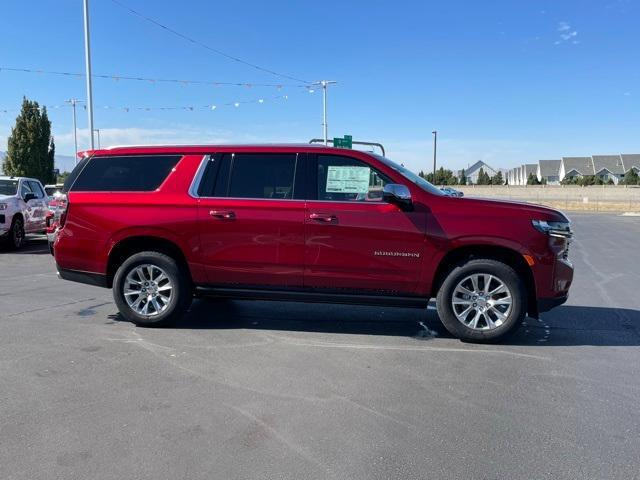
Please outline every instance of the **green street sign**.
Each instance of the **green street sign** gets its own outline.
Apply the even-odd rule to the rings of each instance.
[[[333,142],[333,146],[337,148],[353,149],[352,148],[352,136],[350,135],[344,135],[344,138],[334,137]]]

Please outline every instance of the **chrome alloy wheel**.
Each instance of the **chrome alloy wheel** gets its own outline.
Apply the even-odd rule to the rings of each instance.
[[[172,299],[173,286],[169,278],[164,270],[155,265],[147,264],[137,266],[130,271],[126,277],[123,287],[124,291],[124,297],[128,305],[136,314],[147,316],[154,316],[159,314],[167,309]]]
[[[451,303],[455,315],[462,324],[471,329],[479,331],[492,330],[501,326],[507,319],[511,312],[513,304],[512,293],[502,280],[490,274],[477,273],[469,276],[460,281],[454,289]]]

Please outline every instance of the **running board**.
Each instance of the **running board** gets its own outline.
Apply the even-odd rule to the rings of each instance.
[[[413,296],[399,296],[360,294],[332,293],[313,291],[282,290],[235,288],[197,286],[196,291],[198,295],[215,297],[232,298],[250,300],[283,301],[291,301],[315,303],[329,303],[363,305],[392,306],[410,308],[426,308],[429,302],[428,298]]]

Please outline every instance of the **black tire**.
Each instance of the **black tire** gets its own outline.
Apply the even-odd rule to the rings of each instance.
[[[7,234],[5,239],[5,243],[8,249],[13,250],[18,250],[24,245],[25,241],[24,220],[19,216],[14,216],[12,222],[10,230]]]
[[[437,312],[445,328],[454,336],[464,341],[480,343],[492,343],[504,338],[515,331],[526,316],[527,308],[527,291],[524,283],[516,271],[506,264],[496,260],[488,259],[473,259],[457,266],[451,270],[440,287],[437,296]],[[512,300],[511,307],[501,325],[491,329],[470,328],[457,318],[452,302],[454,297],[454,292],[458,284],[474,274],[488,274],[496,278],[504,284],[510,292]],[[479,323],[480,327],[488,328],[488,322],[483,318]],[[471,310],[472,317],[476,310]]]
[[[113,296],[120,313],[124,318],[139,326],[146,327],[160,327],[169,325],[179,320],[191,303],[193,296],[190,278],[184,268],[182,268],[175,259],[165,254],[153,251],[144,251],[131,256],[120,265],[116,272],[113,283]],[[158,268],[165,274],[172,286],[170,296],[165,309],[159,312],[151,312],[147,315],[139,313],[129,306],[124,294],[125,285],[129,274],[142,265],[150,265]],[[142,299],[143,305],[149,301]]]

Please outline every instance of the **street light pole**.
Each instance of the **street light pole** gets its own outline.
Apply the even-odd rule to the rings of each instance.
[[[436,169],[437,149],[437,131],[433,131],[432,133],[434,136],[433,158],[433,182],[435,186],[436,174]]]
[[[83,0],[84,22],[85,57],[86,75],[87,101],[88,123],[88,127],[90,135],[90,148],[94,150],[93,119],[93,110],[92,87],[91,64],[90,45],[89,22],[89,9],[88,0]]]
[[[70,103],[72,107],[73,115],[73,122],[74,144],[74,150],[75,154],[74,159],[76,166],[78,162],[78,155],[77,136],[77,132],[76,109],[76,104],[78,103],[78,99],[73,98],[66,101],[66,103]]]
[[[97,144],[99,150],[101,148],[100,133],[100,129],[96,129],[94,130],[97,135]]]
[[[323,95],[323,134],[324,144],[328,146],[328,134],[327,111],[327,95],[328,85],[337,83],[336,81],[328,80],[321,80],[312,84],[315,85],[319,85],[322,87]]]

